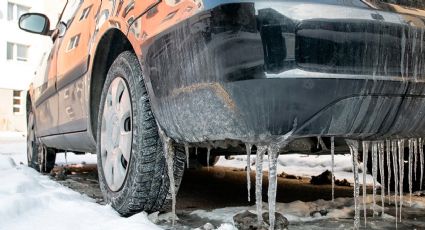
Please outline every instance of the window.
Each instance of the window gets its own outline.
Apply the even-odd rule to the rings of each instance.
[[[7,60],[13,60],[14,58],[14,45],[13,43],[9,43],[8,41],[7,46]]]
[[[146,18],[150,18],[157,14],[158,12],[158,5],[155,5],[155,6],[148,10],[148,12],[146,14]]]
[[[175,6],[182,1],[180,0],[165,0],[166,3],[171,6]]]
[[[74,49],[78,46],[80,37],[80,34],[76,35],[71,38],[69,43],[67,49],[68,52]]]
[[[28,59],[28,52],[29,46],[25,45],[8,42],[7,43],[7,60],[16,61],[27,61]]]
[[[61,18],[61,21],[65,23],[68,27],[69,28],[74,20],[74,19],[77,20],[79,19],[77,13],[80,12],[80,7],[83,5],[84,1],[82,0],[68,0],[68,2],[64,11]]]
[[[92,7],[92,5],[90,5],[90,6],[84,9],[79,20],[80,21],[81,21],[87,18],[89,14]]]
[[[7,16],[9,21],[17,21],[22,14],[29,12],[30,8],[25,6],[9,2],[8,1],[7,13],[8,11],[8,16]]]
[[[22,108],[23,101],[22,100],[22,91],[13,90],[13,112],[14,114],[21,113],[23,111]]]
[[[14,4],[10,3],[8,3],[8,20],[10,21],[14,19]]]
[[[20,61],[27,61],[28,57],[28,47],[23,45],[17,45],[17,60]]]

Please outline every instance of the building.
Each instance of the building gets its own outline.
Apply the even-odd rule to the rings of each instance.
[[[23,13],[30,12],[39,12],[51,14],[51,25],[55,26],[56,22],[52,18],[57,20],[58,14],[51,9],[53,7],[44,3],[52,0],[41,1],[43,0],[2,0],[0,3],[0,27],[1,29],[0,44],[0,131],[15,131],[26,132],[26,91],[39,64],[42,56],[46,54],[53,43],[49,37],[32,34],[20,30],[18,26],[18,19]]]

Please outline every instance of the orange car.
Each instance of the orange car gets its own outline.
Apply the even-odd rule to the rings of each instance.
[[[421,1],[407,6],[399,6],[381,1],[341,0],[267,0],[69,0],[55,29],[50,30],[49,19],[40,13],[25,13],[20,20],[20,28],[29,32],[50,36],[54,44],[45,63],[45,70],[38,73],[31,86],[28,96],[28,164],[44,172],[52,170],[57,151],[96,152],[98,156],[99,181],[106,200],[124,216],[144,210],[150,212],[162,209],[176,193],[182,177],[186,158],[204,158],[204,165],[214,160],[217,155],[246,154],[245,145],[275,153],[301,152],[309,154],[329,153],[335,143],[336,152],[346,152],[348,148],[344,139],[371,141],[424,137],[425,131],[425,37],[425,17]],[[419,188],[423,183],[418,176],[413,188]],[[417,163],[417,175],[424,175],[423,168]],[[415,140],[422,146],[421,140]]]

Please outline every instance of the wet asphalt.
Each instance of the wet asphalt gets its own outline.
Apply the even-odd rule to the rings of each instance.
[[[162,226],[167,229],[191,229],[199,227],[208,222],[216,226],[222,224],[216,221],[200,218],[190,214],[192,211],[200,209],[207,210],[229,207],[233,207],[254,205],[254,201],[255,187],[251,186],[251,202],[247,202],[247,195],[246,172],[239,169],[220,167],[199,167],[186,170],[177,198],[177,213],[180,219],[178,227],[172,227],[163,222]],[[51,174],[52,178],[63,185],[90,197],[100,204],[104,203],[97,179],[97,165],[87,164],[85,165],[67,165],[59,167],[55,167]],[[285,203],[300,200],[306,202],[320,199],[331,200],[331,185],[314,185],[310,184],[310,178],[300,178],[290,179],[278,177],[277,202],[283,202]],[[302,223],[291,223],[290,229],[344,229],[351,228],[353,222],[351,218],[346,219],[332,219]],[[398,229],[425,229],[425,210],[406,207],[403,210],[403,223],[397,225]],[[396,229],[394,222],[388,219],[372,218],[372,213],[367,213],[370,218],[367,226],[361,228],[366,229]],[[353,197],[353,188],[349,186],[336,186],[335,193],[335,197]],[[267,202],[267,174],[265,174],[263,180],[263,201]],[[386,204],[386,212],[390,215],[395,215],[395,206]],[[251,181],[255,181],[255,174],[251,173]],[[368,188],[369,192],[371,192],[371,188]]]

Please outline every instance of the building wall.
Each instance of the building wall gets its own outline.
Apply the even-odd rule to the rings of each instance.
[[[11,89],[0,89],[0,97],[2,102],[0,108],[0,131],[11,131],[26,132],[26,126],[25,101],[25,97],[26,91],[18,91]],[[14,105],[14,100],[20,100],[20,105]],[[20,96],[13,95],[17,93],[15,92],[20,92]]]
[[[52,45],[52,41],[50,37],[33,34],[20,30],[18,26],[17,16],[13,20],[9,20],[9,16],[8,3],[11,3],[29,8],[29,12],[40,12],[48,15],[51,22],[51,29],[56,26],[57,20],[63,6],[63,1],[58,1],[54,0],[54,5],[52,0],[0,0],[0,28],[1,28],[0,43],[0,131],[13,131],[17,130],[22,131],[26,130],[25,109],[20,113],[13,113],[13,90],[26,91],[40,63],[43,54],[48,53]],[[8,43],[18,44],[28,47],[27,61],[17,60],[8,60],[7,56],[8,48]],[[24,106],[26,97],[20,101]],[[17,8],[16,6],[13,13],[17,13]],[[14,51],[18,51],[16,47]]]

